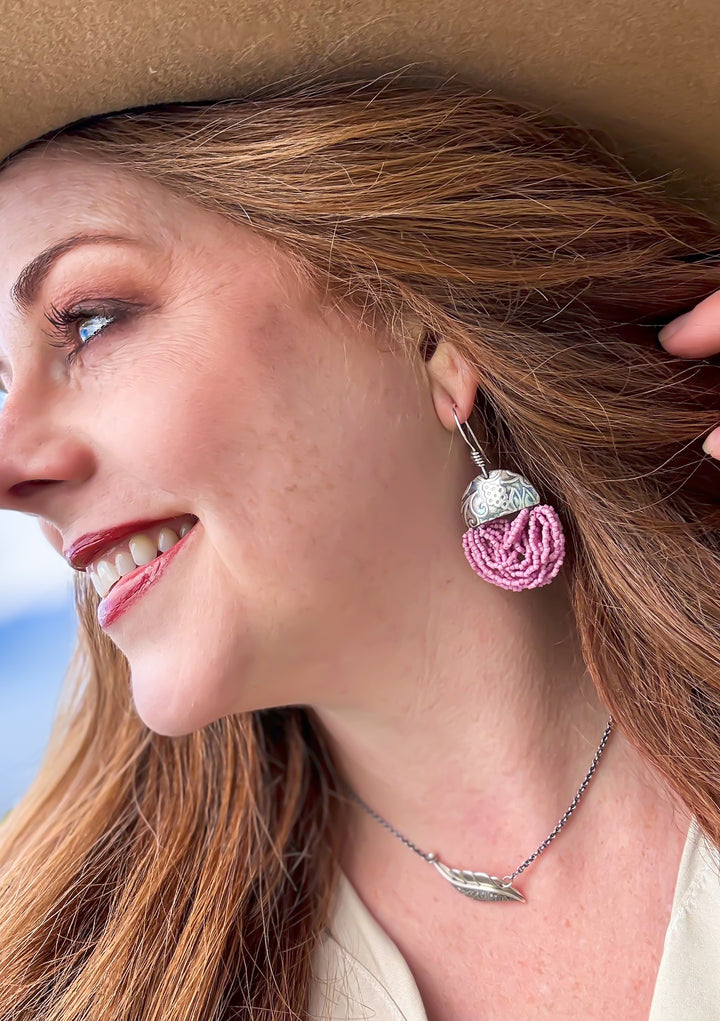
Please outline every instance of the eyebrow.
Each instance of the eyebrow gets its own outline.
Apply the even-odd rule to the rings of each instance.
[[[44,250],[24,266],[10,291],[10,295],[17,309],[21,312],[27,312],[35,301],[40,287],[57,261],[68,252],[82,245],[89,244],[144,244],[141,239],[122,235],[81,233],[70,237]]]

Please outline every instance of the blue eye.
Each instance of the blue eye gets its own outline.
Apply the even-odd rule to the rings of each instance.
[[[99,324],[99,328],[93,329],[85,325],[79,325],[78,330],[78,334],[81,340],[85,343],[99,332],[107,325],[113,322],[113,317],[104,315],[93,315],[79,321],[83,323],[92,323]]]
[[[8,395],[4,390],[0,389],[0,411],[2,411]]]
[[[117,311],[108,312],[105,308],[80,307],[72,308],[58,308],[52,304],[50,313],[45,313],[45,318],[54,326],[56,334],[61,338],[57,343],[49,342],[54,346],[67,349],[68,353],[66,360],[70,365],[84,348],[107,327],[127,317],[130,313],[131,305],[127,303],[114,303],[119,306]]]

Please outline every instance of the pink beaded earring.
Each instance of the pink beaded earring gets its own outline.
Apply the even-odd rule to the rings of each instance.
[[[472,451],[472,459],[483,473],[473,479],[463,494],[461,508],[468,529],[463,536],[463,546],[466,557],[474,571],[485,580],[508,590],[519,591],[547,585],[555,578],[564,560],[565,540],[561,523],[553,506],[541,504],[538,492],[527,480],[517,473],[502,469],[486,472],[486,462],[477,439],[469,425],[464,423],[473,441],[467,439],[453,405],[453,414],[461,435]],[[518,512],[512,520],[507,516]]]

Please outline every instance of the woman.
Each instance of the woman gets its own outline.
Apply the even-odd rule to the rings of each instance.
[[[679,361],[657,345],[657,329],[719,287],[717,228],[632,174],[587,133],[560,119],[457,83],[423,89],[397,81],[340,83],[247,102],[176,105],[81,123],[14,153],[0,173],[4,409],[0,418],[0,505],[38,516],[48,540],[75,565],[80,634],[70,678],[76,683],[33,789],[3,827],[0,923],[0,1018],[63,1019],[363,1017],[422,1019],[636,1018],[711,1017],[720,1004],[711,968],[686,999],[720,924],[716,853],[720,842],[717,467],[699,447],[718,419],[716,366]],[[463,525],[459,502],[473,477],[485,478],[486,466],[517,472],[539,491],[518,514]],[[499,531],[523,516],[526,558],[482,560]],[[484,875],[449,882],[437,864]],[[538,574],[518,572],[537,553]]]

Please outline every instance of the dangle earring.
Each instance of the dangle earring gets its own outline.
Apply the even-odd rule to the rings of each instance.
[[[461,435],[472,451],[472,459],[483,473],[472,480],[463,494],[461,508],[468,529],[463,536],[463,546],[466,557],[474,571],[485,580],[508,590],[519,591],[547,585],[555,578],[564,560],[565,540],[561,523],[554,507],[541,503],[538,492],[523,476],[509,470],[498,469],[487,472],[485,459],[476,437],[469,425],[464,423],[473,441],[467,439],[453,405],[453,414]],[[518,513],[512,520],[507,516]]]

